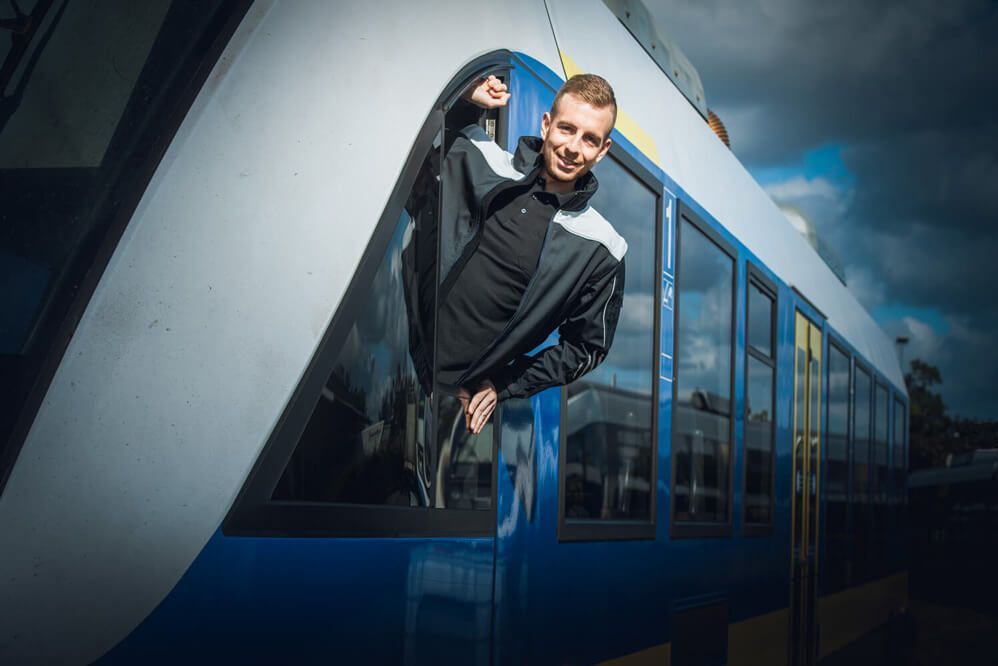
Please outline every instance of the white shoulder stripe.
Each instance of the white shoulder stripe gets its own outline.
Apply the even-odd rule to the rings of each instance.
[[[583,210],[575,212],[559,211],[552,221],[561,225],[570,232],[581,237],[598,242],[607,248],[613,257],[619,261],[623,258],[627,250],[627,243],[615,230],[609,222],[591,206],[586,206]]]
[[[476,126],[470,133],[469,140],[482,154],[490,168],[499,176],[515,180],[520,180],[526,176],[515,168],[512,163],[513,157],[496,144],[481,127]]]

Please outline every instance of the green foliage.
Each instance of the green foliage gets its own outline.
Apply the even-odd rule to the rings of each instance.
[[[998,422],[991,421],[983,422],[949,417],[943,398],[932,388],[943,383],[939,369],[919,359],[912,359],[909,372],[904,376],[909,395],[909,440],[911,468],[931,467],[944,465],[948,454],[955,454],[982,448],[994,447],[998,441]]]

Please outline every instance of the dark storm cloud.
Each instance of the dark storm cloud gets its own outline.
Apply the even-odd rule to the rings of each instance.
[[[829,145],[838,146],[851,179],[798,178],[769,188],[776,198],[795,203],[812,218],[821,234],[843,260],[850,288],[869,309],[888,308],[896,314],[878,317],[888,334],[913,337],[907,357],[919,356],[939,365],[946,380],[944,396],[955,412],[998,418],[998,406],[991,396],[998,369],[998,352],[990,339],[998,320],[998,300],[993,295],[998,277],[998,15],[998,3],[980,0],[901,0],[871,3],[849,0],[842,2],[645,0],[665,31],[686,52],[703,78],[708,104],[719,113],[729,129],[734,151],[751,170],[772,167],[801,167],[806,152]],[[914,308],[931,309],[940,315],[927,322]]]

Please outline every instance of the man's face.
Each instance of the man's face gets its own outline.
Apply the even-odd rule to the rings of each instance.
[[[565,184],[569,184],[590,171],[595,164],[607,153],[611,144],[609,136],[613,127],[613,110],[609,107],[597,109],[569,92],[560,99],[553,117],[549,111],[544,113],[541,126],[542,149],[547,179]]]

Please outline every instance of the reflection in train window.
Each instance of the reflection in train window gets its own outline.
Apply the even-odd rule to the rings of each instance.
[[[439,197],[435,176],[439,169],[440,140],[427,156],[403,209],[382,262],[353,315],[353,323],[342,344],[334,366],[287,468],[273,493],[273,499],[374,505],[435,506],[436,447],[430,445],[432,360],[426,352],[432,348],[432,323],[435,297],[436,221]]]
[[[338,349],[333,368],[289,462],[273,492],[272,500],[372,506],[385,505],[444,509],[491,510],[494,428],[491,422],[477,436],[467,431],[461,401],[435,384],[438,337],[435,333],[440,202],[442,150],[453,142],[451,129],[482,115],[458,104],[445,118],[444,126],[432,141],[401,210],[385,254],[362,294],[340,315],[350,317],[351,325]]]
[[[729,498],[732,416],[732,376],[734,259],[684,214],[680,219],[678,242],[676,374],[674,407],[673,444],[674,471],[673,476],[674,516],[677,523],[726,523],[729,519]]]
[[[658,196],[616,159],[608,157],[593,170],[601,183],[592,203],[628,242],[624,299],[612,347],[604,361],[595,370],[566,387],[564,478],[563,505],[566,526],[575,521],[650,521],[652,514],[654,445],[653,414],[655,378],[654,343],[658,273],[657,262]]]
[[[886,387],[878,382],[875,391],[875,435],[873,449],[873,455],[876,490],[874,496],[875,502],[882,508],[887,502],[889,487],[888,483],[889,461],[889,426],[890,422],[888,410],[888,391]]]
[[[850,560],[848,549],[848,530],[849,432],[851,365],[849,356],[832,343],[829,347],[827,404],[828,408],[827,423],[825,492],[826,500],[826,556],[824,560],[824,590],[828,593],[842,589],[848,585]]]
[[[854,375],[853,418],[854,418],[852,507],[855,561],[858,576],[864,579],[868,578],[869,572],[871,517],[870,496],[871,476],[870,472],[871,438],[872,423],[871,414],[872,392],[872,382],[869,372],[857,364]]]
[[[751,278],[748,285],[746,394],[745,413],[745,524],[750,525],[771,524],[772,502],[775,384],[774,333],[775,295]]]
[[[907,474],[905,458],[906,424],[906,409],[903,401],[896,398],[894,402],[894,419],[892,453],[893,500],[894,504],[901,504],[906,493],[906,478]]]

